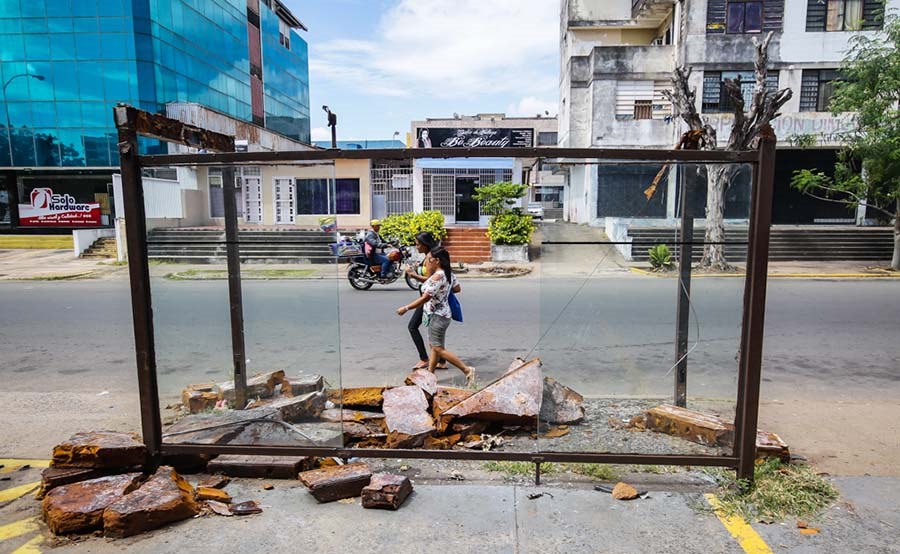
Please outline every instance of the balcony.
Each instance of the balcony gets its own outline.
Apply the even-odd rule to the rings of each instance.
[[[632,0],[632,18],[637,19],[649,19],[662,21],[672,12],[677,0]]]

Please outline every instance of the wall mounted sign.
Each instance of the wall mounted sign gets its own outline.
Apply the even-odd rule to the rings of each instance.
[[[50,187],[40,187],[32,190],[30,194],[30,204],[19,204],[19,226],[28,227],[61,227],[84,226],[101,226],[101,207],[99,203],[79,203],[71,194],[55,194]]]
[[[529,128],[512,129],[508,128],[424,128],[418,130],[417,147],[422,148],[438,147],[445,148],[457,148],[490,147],[498,148],[511,147],[532,147],[534,143],[534,130]]]

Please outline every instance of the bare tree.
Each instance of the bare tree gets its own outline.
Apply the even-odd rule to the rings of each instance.
[[[779,110],[792,96],[792,89],[784,89],[774,92],[767,90],[766,84],[768,59],[768,47],[773,35],[770,31],[761,42],[754,36],[753,42],[756,49],[755,80],[749,110],[746,112],[741,79],[725,79],[724,87],[733,108],[734,122],[725,149],[732,150],[747,150],[755,148],[761,129],[780,115]],[[724,222],[725,192],[737,167],[729,164],[709,164],[707,168],[707,192],[705,246],[699,267],[723,271],[732,269],[725,259],[724,244],[725,235]],[[699,133],[699,148],[706,150],[719,150],[716,131],[698,112],[696,101],[696,89],[690,88],[689,81],[692,70],[683,66],[675,69],[672,78],[673,90],[662,93],[671,102],[677,115],[686,123],[690,132]]]

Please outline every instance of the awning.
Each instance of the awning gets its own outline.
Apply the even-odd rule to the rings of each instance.
[[[415,166],[420,168],[431,169],[514,169],[514,158],[422,158],[415,160]]]

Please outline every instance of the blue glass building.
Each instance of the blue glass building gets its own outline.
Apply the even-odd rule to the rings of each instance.
[[[307,44],[296,31],[305,27],[277,0],[0,0],[0,80],[4,110],[0,124],[0,172],[5,173],[5,188],[0,181],[0,226],[15,226],[16,202],[30,193],[22,181],[22,169],[29,168],[31,177],[45,169],[60,189],[65,180],[75,197],[106,193],[106,177],[87,186],[86,175],[108,175],[118,163],[112,108],[119,101],[164,114],[167,102],[190,102],[204,105],[231,117],[254,123],[304,143],[310,142]],[[84,183],[81,191],[73,182]]]

